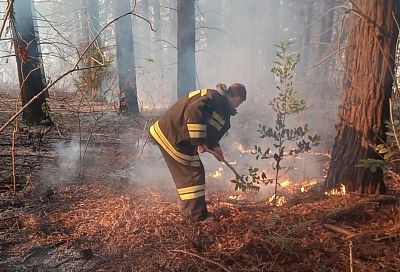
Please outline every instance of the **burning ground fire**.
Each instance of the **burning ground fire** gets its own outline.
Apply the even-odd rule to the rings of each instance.
[[[278,206],[282,206],[287,203],[291,195],[297,194],[301,194],[309,192],[311,188],[321,182],[321,178],[314,178],[307,180],[304,174],[304,169],[303,170],[303,177],[296,181],[290,179],[286,173],[279,177],[278,185],[280,189],[276,197],[272,192],[271,196],[271,186],[261,186],[262,192],[257,193],[259,197],[255,197],[254,193],[248,192],[237,192],[228,198],[232,200],[253,199],[257,198],[260,200],[262,199],[267,203]],[[220,167],[209,174],[209,177],[216,180],[229,179],[231,173],[225,173],[224,168]],[[249,149],[238,140],[234,141],[234,148],[240,153],[239,156],[252,153],[253,149]],[[346,195],[346,189],[344,185],[339,188],[325,192],[325,195],[334,196],[342,196]],[[329,159],[330,153],[316,152],[307,154],[317,157]],[[325,179],[328,166],[326,161],[324,162],[321,173],[321,177]],[[307,157],[297,156],[292,159],[307,161]],[[272,175],[268,175],[269,170],[265,169],[262,172],[267,173],[267,177],[274,176],[275,173],[269,173]],[[273,169],[273,164],[271,160],[267,162]],[[236,165],[236,161],[230,161],[230,165]],[[300,171],[297,166],[293,166],[293,169]],[[304,162],[302,167],[304,168]]]
[[[247,149],[238,141],[237,140],[234,144],[235,148],[242,154],[251,153],[252,151],[252,149]]]
[[[329,190],[331,191],[325,192],[325,195],[332,196],[345,196],[346,194],[346,188],[344,184],[342,184],[341,183],[340,188],[336,188]]]
[[[223,177],[224,173],[224,171],[222,167],[219,167],[218,170],[215,171],[210,174],[209,173],[209,177],[211,177],[217,179],[221,179]]]

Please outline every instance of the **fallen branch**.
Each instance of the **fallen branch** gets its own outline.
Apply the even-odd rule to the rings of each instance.
[[[334,232],[341,234],[347,237],[345,238],[348,239],[352,238],[356,236],[356,233],[352,232],[348,230],[334,225],[328,224],[323,224],[323,227]]]
[[[190,255],[213,264],[217,266],[223,270],[227,272],[232,272],[224,266],[214,261],[210,260],[206,258],[193,253],[182,250],[174,249],[172,250],[167,250],[170,252],[176,252]]]
[[[400,233],[395,233],[397,234],[394,234],[386,236],[373,239],[373,241],[377,242],[382,241],[390,240],[400,238]]]
[[[363,200],[351,206],[339,209],[327,214],[323,217],[323,220],[337,220],[347,216],[364,207],[364,205],[372,203],[375,204],[393,204],[397,202],[398,200],[396,197],[392,196],[381,196],[377,198]]]

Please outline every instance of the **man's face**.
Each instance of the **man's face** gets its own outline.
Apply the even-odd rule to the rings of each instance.
[[[243,102],[240,96],[228,96],[228,100],[230,105],[231,105],[231,107],[235,109],[239,107],[242,103]]]

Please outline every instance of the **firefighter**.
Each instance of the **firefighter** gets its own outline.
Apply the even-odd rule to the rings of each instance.
[[[218,84],[216,90],[212,89],[205,89],[195,90],[180,99],[159,118],[150,128],[150,133],[159,146],[162,154],[170,171],[179,195],[181,204],[181,213],[184,218],[192,221],[213,220],[213,216],[207,212],[205,197],[205,172],[204,167],[200,159],[199,154],[211,149],[217,153],[216,159],[223,160],[223,153],[218,143],[222,137],[230,127],[230,117],[237,113],[236,109],[240,104],[246,100],[247,93],[244,85],[237,83],[232,85],[227,90],[225,84]]]

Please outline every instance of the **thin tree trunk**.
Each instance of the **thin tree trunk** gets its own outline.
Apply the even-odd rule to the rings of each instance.
[[[265,56],[266,60],[266,67],[268,67],[267,71],[268,70],[273,67],[273,63],[275,58],[275,49],[274,44],[279,44],[281,37],[281,31],[280,20],[281,10],[282,10],[280,1],[274,0],[268,0],[267,7],[268,18],[272,19],[267,19],[268,23],[266,29],[265,37],[266,45],[265,43],[266,52]],[[268,73],[269,81],[274,83],[274,78],[272,73]]]
[[[322,8],[321,30],[321,33],[319,47],[319,59],[322,59],[324,55],[332,40],[333,26],[334,12],[335,0],[324,0]]]
[[[14,2],[14,12],[12,16],[13,28],[12,26],[14,43],[21,94],[22,105],[24,105],[45,88],[45,77],[43,73],[43,66],[41,53],[39,45],[39,38],[36,31],[33,19],[31,1],[29,0],[18,0]],[[38,124],[47,118],[46,114],[43,112],[42,105],[46,102],[45,95],[42,95],[23,111],[23,118],[27,123]]]
[[[331,44],[332,42],[333,26],[334,14],[335,0],[324,0],[321,11],[321,21],[320,38],[318,48],[318,61],[323,60],[326,54],[327,54],[328,48],[332,48]],[[319,102],[319,106],[325,108],[327,104],[327,96],[329,92],[332,92],[332,88],[325,88],[322,86],[326,86],[326,82],[331,78],[330,70],[331,60],[322,64],[318,70],[316,75],[320,84],[319,92],[320,96],[318,100]],[[313,96],[317,95],[318,98],[318,94],[314,93]]]
[[[115,22],[116,45],[117,49],[117,69],[120,93],[120,109],[122,113],[130,113],[134,114],[139,113],[137,94],[137,92],[135,62],[133,39],[132,20],[131,16],[126,16]],[[128,0],[119,0],[117,1],[113,1],[115,16],[118,16],[131,10],[130,1]]]
[[[342,102],[339,108],[339,122],[326,183],[328,187],[333,187],[343,183],[351,191],[361,190],[362,193],[375,192],[377,187],[381,193],[385,193],[385,188],[382,171],[379,170],[373,173],[366,169],[354,167],[360,159],[378,158],[372,146],[380,142],[378,137],[385,139],[385,126],[384,121],[389,118],[388,105],[393,83],[394,57],[396,42],[398,35],[398,29],[392,15],[394,13],[399,19],[398,5],[395,0],[382,1],[378,0],[353,0],[353,9],[358,11],[359,15],[353,14],[349,23],[349,49],[347,50],[346,65]]]
[[[155,46],[153,48],[153,57],[154,61],[158,63],[161,66],[163,62],[162,57],[162,47],[161,38],[162,28],[161,24],[160,5],[160,0],[152,0],[152,8],[154,13],[153,16],[153,25],[156,30],[154,33],[154,42]]]
[[[178,0],[177,5],[178,18],[177,37],[178,59],[178,72],[177,76],[178,92],[178,98],[184,96],[188,92],[196,88],[196,79],[195,56],[195,0]]]
[[[168,40],[167,49],[167,76],[170,90],[172,90],[170,94],[171,95],[170,100],[172,101],[176,101],[177,95],[177,0],[169,0],[168,2],[169,6],[168,27],[167,42]]]
[[[302,61],[303,66],[307,68],[309,61],[310,63],[310,56],[311,44],[310,44],[312,32],[312,25],[313,15],[314,5],[314,1],[308,0],[306,4],[306,9],[305,7],[306,13],[306,27],[304,37],[304,41],[303,45],[304,47],[304,51]]]
[[[84,16],[87,39],[87,45],[91,42],[100,30],[99,9],[99,5],[98,0],[86,0],[86,16]],[[90,88],[91,96],[93,100],[97,100],[101,95],[101,78],[98,78],[97,68],[93,68],[85,72],[89,74],[90,81],[88,84]],[[95,62],[95,58],[100,62],[102,62],[101,55],[102,54],[100,50],[101,44],[101,39],[99,35],[91,48],[86,62],[86,66],[91,67],[99,64]]]
[[[147,24],[140,19],[140,24],[142,28],[143,38],[142,45],[143,43],[143,55],[142,57],[147,60],[151,59],[151,32]],[[140,13],[144,18],[148,19],[150,18],[149,7],[149,0],[142,0],[141,2],[140,9]]]
[[[100,30],[100,26],[99,5],[99,1],[97,0],[87,0],[87,16],[90,42],[96,35],[97,35]],[[96,40],[95,47],[101,47],[101,38],[99,35]]]

